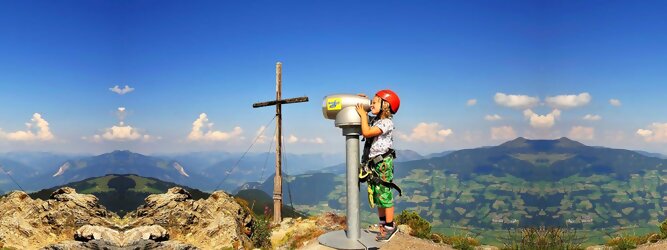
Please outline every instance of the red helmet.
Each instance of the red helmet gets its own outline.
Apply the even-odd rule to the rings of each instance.
[[[394,114],[397,112],[400,106],[400,100],[397,94],[391,90],[387,89],[377,91],[376,95],[382,99],[390,104],[391,113]]]

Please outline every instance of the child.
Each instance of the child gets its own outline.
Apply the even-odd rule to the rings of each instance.
[[[379,90],[373,98],[371,104],[371,113],[375,116],[369,125],[368,116],[367,112],[360,103],[356,108],[361,118],[361,131],[364,138],[366,138],[366,144],[362,158],[362,166],[366,166],[370,169],[371,173],[377,175],[368,179],[369,202],[372,208],[376,202],[378,206],[378,214],[380,222],[380,232],[377,238],[378,241],[388,241],[395,233],[398,230],[393,221],[394,213],[394,209],[392,188],[396,188],[400,195],[400,190],[396,185],[392,183],[393,177],[393,160],[395,156],[393,149],[391,149],[393,141],[392,135],[394,127],[392,117],[397,111],[400,105],[400,101],[397,95],[392,90]]]

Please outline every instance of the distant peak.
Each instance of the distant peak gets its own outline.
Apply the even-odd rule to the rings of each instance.
[[[500,147],[513,148],[531,148],[535,149],[544,150],[550,148],[574,148],[585,147],[587,146],[577,141],[572,140],[566,137],[562,137],[558,139],[528,139],[521,137],[519,137],[513,140],[508,141],[500,145]]]
[[[585,145],[577,141],[572,140],[566,137],[561,137],[561,138],[557,140],[557,146],[562,147],[584,147]]]
[[[143,156],[143,155],[129,151],[130,150],[114,150],[114,151],[107,153],[102,154],[95,157],[112,157],[117,158],[115,157],[125,158],[132,157]]]
[[[525,142],[529,141],[523,137],[517,137],[517,138],[510,141],[508,141],[500,145],[500,146],[505,147],[524,147],[529,145]]]

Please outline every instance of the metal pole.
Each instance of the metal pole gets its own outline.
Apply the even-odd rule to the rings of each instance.
[[[354,107],[357,103],[370,103],[369,99],[362,99],[356,95],[334,95],[326,97],[323,106],[323,113],[325,118],[330,119],[335,119],[335,126],[342,129],[342,134],[346,139],[346,201],[347,229],[329,232],[318,237],[320,244],[337,249],[377,249],[383,243],[376,241],[377,234],[369,230],[361,230],[360,223],[359,185],[358,174],[360,162],[360,148],[359,137],[361,133],[360,118]]]
[[[347,230],[346,235],[348,239],[355,241],[359,239],[360,232],[359,211],[359,191],[358,182],[359,156],[359,135],[346,135],[346,154],[347,176],[347,184],[346,188],[347,194]]]

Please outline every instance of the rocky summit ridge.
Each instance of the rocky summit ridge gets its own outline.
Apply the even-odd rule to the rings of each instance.
[[[33,199],[23,192],[19,191],[12,192],[0,199],[0,247],[23,249],[170,249],[250,248],[252,244],[249,237],[253,221],[250,212],[239,204],[233,197],[222,191],[215,192],[206,199],[194,200],[185,189],[178,187],[171,188],[166,193],[150,195],[145,199],[146,203],[122,218],[100,205],[97,198],[93,195],[79,194],[72,188],[64,187],[55,191],[47,200]]]

